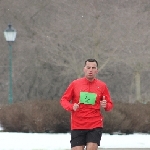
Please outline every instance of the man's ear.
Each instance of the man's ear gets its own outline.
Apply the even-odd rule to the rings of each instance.
[[[99,71],[97,67],[97,75]]]

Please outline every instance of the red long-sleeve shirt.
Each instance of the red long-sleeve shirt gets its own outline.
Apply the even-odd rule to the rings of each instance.
[[[96,79],[95,79],[92,81],[87,80],[85,77],[73,81],[68,87],[64,93],[60,101],[62,107],[68,111],[71,111],[71,129],[92,129],[98,127],[103,127],[103,117],[100,111],[100,101],[101,101],[103,96],[105,96],[105,98],[107,101],[107,105],[105,109],[107,111],[111,110],[113,106],[113,102],[112,101],[106,84],[100,80]],[[96,100],[94,105],[90,104],[84,104],[80,103],[79,106],[79,107],[75,112],[73,109],[73,104],[75,103],[79,103],[80,96],[80,92],[83,92],[94,93],[98,96],[96,96]]]

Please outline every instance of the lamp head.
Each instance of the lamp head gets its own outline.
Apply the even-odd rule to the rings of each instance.
[[[4,36],[7,42],[14,42],[15,41],[17,32],[16,31],[12,26],[13,25],[9,24],[8,27],[4,32]]]

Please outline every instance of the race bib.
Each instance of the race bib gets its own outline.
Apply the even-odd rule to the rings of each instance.
[[[82,92],[80,92],[80,98],[79,102],[85,104],[90,104],[94,105],[96,100],[96,96],[98,96],[94,93]]]

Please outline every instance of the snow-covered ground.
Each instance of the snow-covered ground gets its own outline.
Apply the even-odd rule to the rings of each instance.
[[[70,148],[70,133],[63,134],[63,133],[56,134],[52,133],[18,133],[6,132],[2,132],[2,128],[0,125],[0,150],[69,150]],[[103,134],[102,137],[101,144],[100,148],[150,148],[150,134],[146,134],[134,133],[136,134],[127,135],[123,135],[113,134],[115,135]]]
[[[14,133],[4,132],[0,132],[0,150],[69,150],[70,148],[70,133],[63,134],[41,133]],[[103,134],[100,148],[150,148],[150,134],[142,134],[136,133],[138,134],[126,135],[115,135]]]

